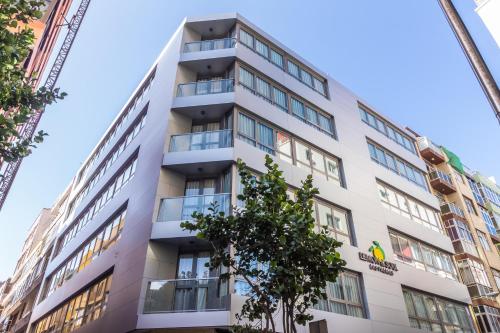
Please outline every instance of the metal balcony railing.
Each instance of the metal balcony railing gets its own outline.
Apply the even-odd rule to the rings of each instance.
[[[454,203],[446,203],[442,205],[441,206],[441,212],[444,216],[444,214],[452,213],[458,216],[465,218],[465,216],[464,211],[460,208]]]
[[[215,50],[221,49],[234,48],[236,44],[236,38],[222,38],[224,39],[219,39],[199,41],[185,43],[184,48],[184,53]]]
[[[223,211],[226,215],[230,213],[231,195],[228,193],[223,193],[221,194],[215,194],[166,198],[162,199],[160,205],[157,222],[166,222],[191,220],[193,212],[200,212],[206,214],[210,213],[209,208],[211,208],[215,202],[217,211]]]
[[[429,175],[431,180],[438,179],[445,182],[451,186],[454,187],[453,183],[451,179],[451,176],[439,170],[433,170]]]
[[[175,312],[182,312],[227,310],[229,305],[228,284],[217,277],[212,278],[194,279],[158,280],[149,281],[147,288],[144,309],[144,313]]]
[[[179,84],[177,91],[177,97],[213,94],[221,93],[234,92],[234,79],[218,79],[220,80],[200,81],[183,84]]]
[[[169,152],[177,152],[197,150],[217,149],[222,148],[232,147],[232,130],[227,129],[224,130],[190,133],[172,136],[170,141]]]

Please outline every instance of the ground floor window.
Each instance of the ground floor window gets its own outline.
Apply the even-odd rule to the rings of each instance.
[[[403,289],[404,298],[409,317],[410,325],[415,328],[433,332],[457,332],[470,333],[474,332],[469,312],[466,305],[454,302],[428,294],[423,293],[407,289]]]

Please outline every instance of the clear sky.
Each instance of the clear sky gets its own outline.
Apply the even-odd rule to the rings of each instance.
[[[0,281],[12,274],[28,229],[43,207],[49,207],[70,182],[79,167],[95,145],[184,17],[226,12],[238,12],[366,100],[379,111],[402,125],[407,125],[459,155],[467,166],[500,179],[500,128],[469,66],[436,1],[408,0],[321,0],[268,0],[248,1],[224,0],[212,1],[190,0],[144,0],[140,1],[108,0],[93,0],[57,85],[70,94],[64,101],[49,107],[39,126],[51,135],[24,161],[0,215]],[[474,33],[497,78],[499,71],[499,50],[473,10],[475,6],[473,0],[459,0],[461,12]]]

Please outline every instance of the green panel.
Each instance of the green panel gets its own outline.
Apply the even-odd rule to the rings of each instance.
[[[441,147],[447,156],[449,161],[448,162],[453,168],[460,172],[460,173],[465,174],[464,168],[459,157],[455,154],[444,147]]]

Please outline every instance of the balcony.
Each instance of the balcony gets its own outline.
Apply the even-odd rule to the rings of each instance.
[[[493,288],[477,283],[473,284],[467,285],[468,290],[471,297],[471,299],[484,298],[493,300],[495,296],[494,295]]]
[[[212,203],[216,203],[218,211],[223,211],[226,215],[229,214],[231,205],[231,195],[228,193],[223,193],[219,194],[201,195],[193,196],[189,196],[170,198],[165,198],[161,200],[157,221],[158,222],[167,222],[191,220],[193,212],[201,212],[205,214],[209,214]]]
[[[451,179],[450,175],[447,174],[439,170],[433,170],[429,175],[430,179],[430,183],[433,188],[443,194],[447,195],[456,192],[456,189]]]
[[[441,204],[440,210],[441,208],[441,214],[444,220],[452,219],[457,218],[460,220],[464,220],[465,219],[465,215],[463,210],[454,203],[446,203],[442,205]]]
[[[207,95],[223,93],[234,92],[234,79],[217,79],[219,80],[200,81],[183,84],[178,85],[177,93],[177,97],[182,97],[203,95]]]
[[[172,135],[168,152],[180,152],[198,150],[202,150],[226,148],[233,146],[232,135],[232,130],[227,129],[225,130],[203,132],[189,133],[178,135]]]
[[[216,50],[234,48],[236,44],[236,38],[225,38],[221,39],[217,39],[200,41],[192,42],[185,43],[184,48],[184,53],[185,53]]]
[[[196,279],[156,280],[148,282],[144,308],[144,313],[167,313],[186,312],[209,311],[224,311],[229,309],[229,305],[228,284],[216,277],[212,278]]]
[[[445,158],[440,148],[433,143],[432,141],[425,137],[417,137],[417,145],[419,149],[421,156],[431,163],[436,165],[441,163],[445,161]]]

